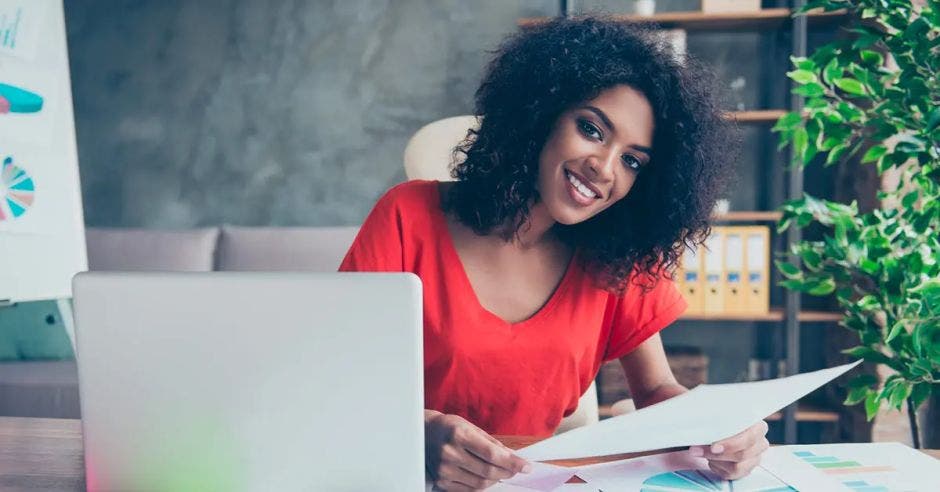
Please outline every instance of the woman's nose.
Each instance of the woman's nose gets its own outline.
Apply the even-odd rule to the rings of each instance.
[[[617,157],[616,152],[607,152],[587,159],[588,169],[592,178],[607,178],[610,174]]]

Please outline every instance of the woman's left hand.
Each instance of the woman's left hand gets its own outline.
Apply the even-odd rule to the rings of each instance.
[[[769,447],[769,443],[765,436],[769,428],[765,421],[761,421],[738,434],[708,446],[690,446],[690,454],[694,456],[705,457],[708,461],[710,469],[724,479],[733,480],[746,476],[759,464],[762,453]]]

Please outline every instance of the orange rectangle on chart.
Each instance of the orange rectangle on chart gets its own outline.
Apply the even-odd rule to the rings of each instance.
[[[704,305],[704,313],[724,313],[725,307],[724,290],[724,227],[712,227],[712,233],[706,240],[704,244],[704,274],[705,278]]]
[[[767,226],[754,226],[745,228],[745,263],[746,267],[745,282],[745,293],[744,300],[747,312],[751,314],[764,314],[769,312],[770,268],[770,232]]]
[[[688,305],[685,314],[700,314],[704,312],[704,279],[702,273],[702,256],[700,255],[701,247],[697,247],[693,249],[686,249],[682,259],[681,266],[678,272],[678,286]]]
[[[738,227],[726,227],[725,231],[724,246],[724,274],[723,278],[725,313],[745,313],[748,309],[746,303],[743,277],[745,264],[744,235],[746,228]]]

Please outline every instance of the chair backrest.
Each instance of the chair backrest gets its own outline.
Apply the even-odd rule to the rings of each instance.
[[[406,175],[410,180],[419,179],[430,180],[449,181],[453,180],[450,171],[455,162],[454,148],[466,138],[469,130],[479,128],[479,121],[477,117],[470,115],[462,115],[443,119],[427,124],[416,132],[409,141],[404,152],[404,164]]]
[[[578,406],[575,412],[567,417],[563,418],[555,432],[557,434],[580,427],[593,424],[599,422],[599,417],[598,400],[596,388],[596,383],[592,383],[579,400]]]

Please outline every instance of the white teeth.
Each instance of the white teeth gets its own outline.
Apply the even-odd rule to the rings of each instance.
[[[567,173],[568,178],[569,180],[578,192],[587,198],[592,199],[596,198],[597,194],[592,191],[591,189],[586,186],[571,173]]]

